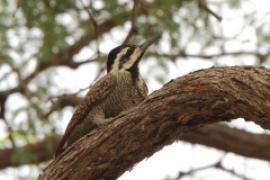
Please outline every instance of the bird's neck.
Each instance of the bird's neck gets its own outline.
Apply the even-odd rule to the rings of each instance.
[[[116,74],[121,73],[126,73],[131,75],[133,81],[137,81],[140,75],[139,76],[139,71],[138,66],[133,66],[129,69],[124,69],[116,70],[112,70],[108,73]]]
[[[132,78],[135,82],[138,78],[139,76],[139,73],[138,66],[134,66],[132,67],[128,70],[127,71],[131,73]]]

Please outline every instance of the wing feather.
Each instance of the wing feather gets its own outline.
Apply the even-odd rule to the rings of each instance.
[[[85,97],[78,106],[75,111],[70,121],[62,138],[58,145],[56,152],[56,156],[61,153],[64,149],[63,147],[67,139],[74,128],[78,124],[83,120],[84,120],[93,107],[97,106],[102,100],[106,98],[111,91],[116,85],[116,77],[112,74],[108,74],[102,78],[93,85],[88,92]]]

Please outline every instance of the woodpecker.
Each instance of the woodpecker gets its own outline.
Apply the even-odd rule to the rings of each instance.
[[[93,129],[105,124],[110,121],[113,117],[117,116],[119,113],[132,107],[143,101],[147,95],[148,91],[146,84],[139,73],[138,65],[147,48],[159,39],[161,35],[158,35],[140,45],[121,45],[111,50],[108,55],[107,62],[107,74],[90,87],[88,92],[76,109],[55,152],[55,156],[59,155],[73,143],[81,137],[85,135]]]

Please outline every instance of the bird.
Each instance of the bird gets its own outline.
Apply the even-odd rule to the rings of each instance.
[[[159,34],[140,45],[136,45],[124,44],[114,48],[109,53],[107,57],[107,74],[93,84],[89,89],[86,95],[75,110],[69,122],[64,134],[57,147],[55,153],[55,158],[61,154],[77,140],[94,129],[102,126],[111,121],[111,119],[121,113],[121,112],[137,105],[145,99],[148,93],[148,89],[146,84],[139,72],[138,65],[148,47],[155,43],[160,38]]]

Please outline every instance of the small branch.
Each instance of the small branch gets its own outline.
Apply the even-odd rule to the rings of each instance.
[[[92,60],[92,58],[85,60],[77,62],[73,62],[69,64],[66,65],[69,66],[71,68],[75,69],[82,65],[90,63],[97,62],[101,59],[105,57],[103,56],[98,56],[97,58],[93,58]]]
[[[217,162],[213,164],[211,164],[201,167],[192,169],[186,172],[179,171],[177,177],[173,179],[175,180],[178,180],[185,176],[189,176],[193,174],[198,172],[199,171],[205,170],[211,168],[212,168],[217,165],[220,161]]]
[[[81,3],[84,9],[85,9],[89,16],[91,22],[93,26],[94,31],[94,35],[96,38],[96,47],[97,55],[100,56],[99,43],[99,37],[98,39],[99,31],[99,26],[96,20],[93,15],[93,13],[92,13],[90,8],[89,8],[84,4],[83,0],[80,0]]]
[[[138,4],[140,0],[133,0],[133,8],[131,14],[131,26],[129,31],[127,35],[122,44],[128,44],[128,43],[130,39],[136,32],[136,11]]]
[[[202,9],[203,9],[213,16],[219,21],[222,21],[222,17],[217,14],[210,9],[208,7],[206,2],[204,1],[206,0],[197,0],[198,4],[198,6]]]
[[[148,52],[149,56],[154,56],[170,58],[173,62],[174,61],[178,58],[182,58],[180,57],[187,58],[197,58],[206,59],[208,60],[225,56],[254,56],[260,60],[260,63],[264,62],[270,54],[270,52],[268,52],[264,54],[254,51],[245,51],[227,52],[223,52],[212,54],[191,54],[184,52],[186,51],[181,51],[178,53],[174,54],[170,54],[162,53],[164,54],[158,53],[149,53]]]
[[[83,61],[77,62],[63,62],[59,60],[58,60],[57,64],[54,60],[53,62],[54,58],[53,56],[51,60],[45,61],[45,64],[39,65],[38,68],[33,71],[33,72],[23,79],[21,79],[19,84],[15,87],[4,91],[0,91],[0,96],[8,96],[13,93],[19,92],[23,94],[27,93],[26,94],[26,95],[31,97],[32,95],[30,91],[25,88],[27,87],[26,85],[30,82],[42,72],[47,69],[51,67],[61,66],[65,66],[70,68],[75,69],[84,64],[96,62],[104,59],[105,56],[100,56],[99,58],[89,59]]]
[[[233,170],[228,169],[223,166],[222,163],[223,158],[220,159],[220,160],[215,163],[211,164],[201,167],[192,169],[186,172],[184,172],[180,171],[175,179],[176,180],[180,179],[185,176],[189,176],[198,172],[199,171],[205,170],[207,169],[214,168],[219,169],[223,171],[231,174],[236,177],[240,178],[244,180],[251,180],[250,178],[244,177],[245,176],[239,174]]]
[[[15,149],[16,149],[16,144],[12,134],[13,132],[12,128],[9,124],[5,118],[2,119],[6,126],[8,131],[8,137],[12,145],[12,148]]]
[[[8,133],[8,137],[11,143],[13,148],[15,149],[16,148],[16,144],[14,139],[12,135],[13,130],[12,129],[8,122],[7,121],[5,115],[6,105],[5,107],[6,101],[8,96],[2,95],[0,93],[0,119],[2,119],[7,128]]]
[[[0,94],[0,119],[5,119],[5,105],[7,98],[7,96]]]
[[[13,64],[11,63],[7,63],[15,74],[16,74],[19,82],[22,82],[22,78],[20,70]]]
[[[215,168],[221,170],[230,174],[243,180],[251,180],[253,179],[243,176],[245,175],[238,174],[235,170],[229,169],[228,169],[222,165],[222,162],[219,162],[215,164],[214,167]]]
[[[54,112],[58,111],[62,109],[67,106],[73,106],[73,107],[77,105],[81,100],[82,99],[77,96],[78,93],[85,90],[89,88],[89,87],[82,89],[75,93],[71,94],[64,94],[60,96],[50,96],[48,99],[48,101],[52,101],[52,105],[48,111],[41,117],[41,120],[46,121],[48,121],[49,116]],[[57,100],[52,100],[55,99]]]

